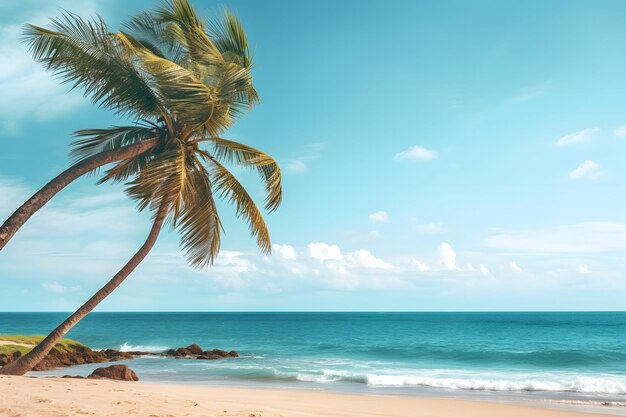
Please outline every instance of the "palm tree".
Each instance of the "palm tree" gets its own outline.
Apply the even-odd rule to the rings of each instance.
[[[126,156],[105,172],[100,181],[126,181],[128,195],[136,201],[140,210],[149,209],[153,214],[153,226],[145,242],[138,251],[112,279],[29,353],[0,369],[0,374],[21,375],[33,368],[67,332],[124,281],[151,250],[164,224],[169,224],[181,233],[181,244],[192,267],[204,267],[211,264],[219,252],[222,227],[215,201],[216,196],[233,204],[239,217],[244,217],[261,250],[268,254],[271,248],[269,234],[261,212],[245,189],[224,164],[233,164],[258,170],[266,185],[265,209],[271,212],[281,204],[281,171],[274,159],[257,149],[219,137],[223,132],[258,99],[250,74],[252,60],[246,35],[238,19],[226,12],[221,19],[208,25],[203,22],[186,0],[173,0],[169,5],[135,17],[126,27],[129,31],[110,34],[102,21],[88,22],[69,14],[62,21],[55,21],[58,28],[73,35],[60,41],[56,31],[31,27],[31,44],[37,58],[50,61],[65,55],[65,64],[50,67],[79,83],[89,79],[87,75],[72,75],[75,67],[90,66],[95,62],[84,63],[80,57],[72,58],[74,45],[89,39],[94,44],[112,46],[129,61],[146,82],[148,97],[133,96],[134,100],[106,96],[105,103],[113,103],[115,109],[141,115],[141,124],[101,130],[97,129],[79,131],[72,152],[79,164],[103,153],[123,149],[156,139],[157,145],[133,156]]]
[[[204,125],[205,133],[215,134],[230,126],[235,117],[259,100],[251,82],[250,69],[252,61],[245,33],[239,21],[227,12],[222,19],[207,26],[198,16],[186,0],[171,0],[170,4],[156,10],[138,15],[118,33],[110,33],[105,22],[100,19],[89,21],[67,12],[60,18],[52,20],[49,28],[27,25],[24,37],[34,58],[74,88],[80,87],[89,98],[100,106],[130,119],[150,123],[153,128],[141,128],[135,125],[97,131],[102,140],[93,147],[89,158],[82,159],[52,180],[15,211],[0,227],[0,250],[2,250],[23,224],[61,190],[77,178],[113,162],[119,162],[121,175],[132,175],[132,169],[139,169],[138,162],[149,158],[151,152],[158,150],[165,137],[173,137],[177,130],[176,124],[185,123],[189,129]],[[79,136],[95,131],[82,131]]]

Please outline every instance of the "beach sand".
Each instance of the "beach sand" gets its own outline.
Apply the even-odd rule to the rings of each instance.
[[[75,379],[14,377],[0,376],[0,416],[23,417],[89,416],[204,417],[212,416],[244,417],[456,417],[545,417],[608,416],[603,414],[587,414],[515,405],[444,399],[341,394],[317,391],[192,386]]]

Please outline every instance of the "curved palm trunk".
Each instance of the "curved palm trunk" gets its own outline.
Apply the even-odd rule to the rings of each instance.
[[[154,222],[147,239],[138,251],[116,275],[84,304],[27,354],[12,362],[0,368],[0,375],[22,375],[34,368],[49,352],[64,335],[99,304],[103,300],[122,283],[147,255],[155,244],[163,223],[165,217],[167,205],[163,203],[155,218]]]
[[[103,152],[85,159],[75,164],[57,176],[37,192],[11,215],[0,228],[0,251],[4,247],[22,225],[37,211],[61,190],[73,181],[85,174],[109,163],[139,155],[140,154],[156,147],[158,143],[158,139],[154,138],[131,145],[126,146],[116,150]]]

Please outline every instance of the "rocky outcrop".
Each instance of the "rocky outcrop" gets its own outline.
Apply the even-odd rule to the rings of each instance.
[[[164,355],[174,357],[180,359],[190,359],[213,360],[228,358],[239,357],[239,354],[235,351],[228,352],[220,349],[216,349],[204,351],[198,344],[193,344],[187,347],[181,347],[177,349],[171,349],[165,352]]]
[[[21,351],[16,351],[16,352],[6,355],[8,354],[0,354],[0,366],[3,366],[14,360],[18,359],[21,355]]]
[[[202,349],[199,345],[195,344],[192,344],[186,348],[191,354],[198,355],[202,354]]]
[[[49,354],[32,370],[41,371],[81,364],[99,363],[103,363],[124,360],[129,360],[141,355],[151,355],[147,352],[123,352],[111,349],[96,351],[82,345],[72,345],[70,351],[60,351],[56,349],[52,349]]]
[[[193,344],[189,346],[176,349],[171,349],[162,353],[155,353],[136,351],[126,352],[110,349],[95,351],[86,346],[77,344],[78,345],[69,345],[69,350],[60,350],[53,348],[48,354],[33,370],[36,371],[42,371],[82,364],[102,363],[133,359],[138,356],[155,355],[186,359],[215,360],[229,358],[239,357],[239,354],[235,351],[228,352],[220,349],[204,350],[197,344]],[[12,361],[17,359],[22,355],[18,350],[12,354],[0,354],[0,366],[3,366]]]
[[[123,381],[138,381],[139,379],[135,373],[127,365],[112,365],[111,366],[98,368],[91,373],[87,378],[96,379],[109,379]]]
[[[54,348],[47,355],[33,370],[36,371],[42,371],[82,364],[98,363],[102,363],[132,359],[137,356],[146,355],[153,355],[153,353],[143,352],[123,352],[111,349],[95,351],[83,345],[70,345],[68,350],[61,350]],[[0,355],[0,367],[8,363],[19,358],[22,354],[18,351],[11,355]]]
[[[173,356],[181,357],[185,357],[192,356],[193,354],[189,349],[180,347],[176,350],[174,355]]]

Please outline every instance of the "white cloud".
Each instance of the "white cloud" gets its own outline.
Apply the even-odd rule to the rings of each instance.
[[[247,256],[244,252],[227,250],[222,249],[216,259],[214,264],[211,269],[211,272],[216,273],[217,271],[218,275],[227,276],[236,276],[250,272],[255,272],[257,268],[253,261],[247,258]]]
[[[480,264],[479,267],[479,271],[484,275],[488,275],[490,272],[488,268],[483,264]]]
[[[295,260],[296,258],[296,254],[294,249],[293,246],[289,245],[273,244],[272,247],[273,252],[279,256],[283,259],[288,260]]]
[[[583,179],[597,179],[604,175],[604,171],[601,169],[600,165],[595,162],[590,160],[586,160],[577,167],[569,174],[569,178],[574,180]]]
[[[626,137],[626,125],[624,125],[616,128],[615,128],[614,132],[615,136],[620,137]]]
[[[158,308],[157,300],[169,299],[169,305],[184,308],[171,293],[177,294],[199,309],[208,298],[227,297],[232,293],[247,294],[267,294],[285,291],[390,291],[394,289],[414,289],[418,286],[427,285],[431,276],[446,276],[447,270],[427,266],[425,262],[399,257],[379,258],[366,247],[343,254],[339,246],[312,241],[307,247],[300,248],[284,243],[273,245],[276,261],[256,251],[244,252],[223,249],[211,268],[200,270],[189,269],[178,243],[178,235],[164,230],[156,246],[147,258],[133,273],[127,284],[107,300],[106,309],[121,309],[138,293],[146,294],[134,304],[139,308]],[[149,214],[138,213],[122,192],[121,187],[89,187],[70,190],[54,200],[29,221],[5,250],[7,257],[0,265],[0,276],[10,276],[23,283],[24,288],[41,290],[35,292],[40,299],[29,299],[32,306],[65,309],[82,301],[85,296],[113,275],[139,247],[150,227]],[[27,197],[32,191],[18,181],[0,178],[0,196]],[[186,295],[181,292],[180,283],[193,281],[194,291]],[[0,214],[7,214],[16,207],[7,206],[0,210]],[[448,266],[457,264],[453,261],[443,261]],[[428,258],[429,265],[436,265],[435,260]],[[0,304],[5,303],[5,298],[0,293]],[[247,304],[231,305],[235,309]],[[429,270],[428,274],[417,273]]]
[[[329,245],[325,243],[320,243],[312,242],[308,244],[309,255],[313,258],[321,261],[330,260],[334,260],[338,261],[344,259],[340,249],[338,245]]]
[[[456,260],[457,256],[455,252],[449,243],[444,242],[439,245],[438,252],[438,263],[443,269],[451,271],[460,269],[457,267]]]
[[[626,251],[626,224],[609,222],[586,222],[576,224],[559,226],[539,229],[505,230],[488,237],[485,242],[490,247],[512,251],[518,251],[537,253],[587,253],[610,252],[621,252]]]
[[[587,274],[590,272],[589,268],[587,264],[580,264],[578,268],[578,272],[581,274]]]
[[[390,269],[394,267],[392,265],[372,255],[370,251],[364,249],[360,249],[353,252],[348,253],[346,256],[346,260],[353,266],[358,267],[369,268]]]
[[[383,211],[379,211],[372,213],[368,216],[371,221],[375,223],[386,223],[389,221],[389,217],[387,212]]]
[[[42,288],[49,292],[61,294],[69,292],[74,292],[79,290],[79,286],[67,287],[57,282],[45,282],[41,284]]]
[[[556,141],[555,146],[558,147],[565,147],[580,143],[588,142],[602,130],[599,128],[588,128],[580,131],[563,136]]]
[[[412,266],[415,267],[418,271],[423,272],[430,270],[426,263],[420,260],[416,259],[412,259],[411,262]]]
[[[509,261],[508,264],[508,266],[512,272],[516,273],[520,273],[522,272],[522,268],[518,265],[516,261]]]
[[[304,173],[308,171],[308,167],[307,165],[304,161],[300,160],[294,160],[287,162],[285,165],[285,170],[288,172],[297,174],[302,173]]]
[[[447,230],[442,223],[427,223],[425,224],[418,224],[414,225],[414,229],[419,233],[432,234],[442,234],[447,232]]]
[[[416,160],[431,160],[437,158],[437,153],[434,151],[425,148],[421,146],[414,146],[404,151],[400,152],[395,155],[394,159],[399,160],[405,159]]]

